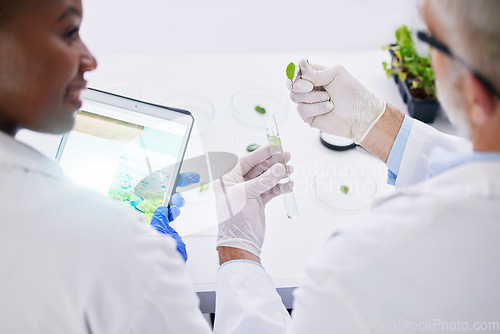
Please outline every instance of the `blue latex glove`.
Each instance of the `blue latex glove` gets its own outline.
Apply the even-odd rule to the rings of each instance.
[[[170,207],[162,206],[156,209],[150,223],[159,233],[171,235],[177,241],[177,251],[181,254],[185,261],[187,261],[187,255],[186,246],[182,239],[176,231],[168,224],[179,216],[180,212],[180,207],[184,206],[185,202],[184,198],[178,193],[174,193],[171,199],[171,203]],[[182,187],[199,182],[200,178],[199,174],[191,172],[180,173],[177,185]]]

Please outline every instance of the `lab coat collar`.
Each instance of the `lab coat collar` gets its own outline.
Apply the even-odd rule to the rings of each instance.
[[[0,132],[0,167],[7,168],[21,169],[27,172],[33,172],[43,174],[52,178],[59,179],[63,179],[65,177],[59,165],[56,161],[50,159],[31,147],[16,140],[11,136],[1,131]]]
[[[447,198],[451,200],[462,199],[487,199],[500,198],[500,159],[493,159],[489,160],[481,159],[475,159],[464,162],[448,169],[428,180],[408,188],[409,192],[417,191],[418,193],[430,196],[436,196]]]
[[[444,149],[439,147],[433,149],[430,153],[429,157],[428,170],[428,178],[434,177],[444,172],[453,168],[469,162],[478,161],[500,161],[500,153],[486,152],[476,152],[469,154],[461,154]]]

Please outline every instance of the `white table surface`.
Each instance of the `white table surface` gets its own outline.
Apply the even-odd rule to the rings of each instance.
[[[285,96],[289,96],[285,84],[285,67],[291,61],[297,61],[303,57],[314,63],[327,65],[342,64],[364,85],[398,109],[407,112],[394,80],[386,78],[381,62],[388,59],[388,54],[380,49],[367,52],[307,54],[206,54],[148,55],[110,55],[99,58],[99,69],[88,75],[89,86],[100,89],[125,84],[123,88],[114,88],[119,92],[150,102],[160,103],[168,97],[177,94],[188,93],[203,97],[212,103],[216,111],[214,120],[209,130],[200,135],[205,151],[225,151],[234,152],[234,140],[239,133],[256,130],[241,123],[232,116],[231,99],[235,92],[248,87],[261,87],[275,90]],[[334,211],[318,201],[313,184],[314,176],[326,168],[349,169],[374,178],[378,186],[377,196],[384,196],[394,191],[393,187],[386,184],[387,170],[384,164],[360,148],[344,152],[331,151],[320,144],[318,130],[311,128],[301,120],[295,110],[295,105],[290,102],[287,120],[279,126],[284,149],[292,153],[291,163],[297,171],[291,176],[295,183],[295,193],[300,213],[297,219],[291,220],[286,217],[281,199],[274,199],[266,208],[267,228],[265,242],[262,253],[262,263],[278,288],[289,288],[298,286],[304,280],[306,264],[318,255],[327,239],[335,229],[353,219],[363,212],[349,213]],[[185,235],[189,258],[186,266],[198,293],[214,291],[218,261],[215,243],[217,230],[212,198],[192,201],[188,201],[175,223],[183,235],[183,228],[189,224],[197,224],[197,233]],[[57,149],[58,137],[23,132],[18,137],[52,156]],[[444,132],[453,133],[453,128],[443,116],[439,116],[433,125]],[[208,312],[213,310],[213,293],[201,308]]]

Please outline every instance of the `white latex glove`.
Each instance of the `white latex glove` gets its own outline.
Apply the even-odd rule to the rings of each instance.
[[[363,140],[385,111],[386,104],[363,86],[343,67],[339,65],[327,68],[323,66],[310,64],[306,60],[302,60],[298,63],[302,74],[296,78],[293,84],[287,79],[288,87],[291,91],[290,98],[298,104],[297,109],[299,114],[306,123],[327,133],[345,137],[354,141],[358,144]]]
[[[278,163],[273,165],[269,146],[265,146],[240,158],[236,166],[219,180],[213,182],[213,186],[216,197],[217,214],[219,222],[219,231],[217,241],[217,247],[222,246],[234,247],[248,251],[259,257],[264,239],[265,231],[265,205],[273,198],[281,194],[278,181],[283,177],[285,170],[284,166]],[[290,158],[290,154],[285,151],[284,156],[287,162]],[[288,165],[288,173],[292,172],[292,167]]]

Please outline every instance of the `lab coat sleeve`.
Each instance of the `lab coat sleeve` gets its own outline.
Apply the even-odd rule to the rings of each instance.
[[[413,125],[414,119],[406,115],[401,126],[396,138],[394,142],[386,163],[388,170],[388,176],[387,183],[391,185],[395,185],[395,182],[399,173],[399,169],[403,155],[405,147]]]
[[[317,258],[308,264],[306,268],[306,280],[294,292],[294,304],[293,319],[288,334],[310,333],[321,334],[339,334],[370,333],[370,329],[365,317],[360,311],[358,303],[352,294],[345,289],[345,282],[349,281],[349,277],[357,277],[350,271],[377,249],[380,241],[379,235],[385,231],[366,223],[358,224],[347,228],[356,233],[346,233],[342,230],[334,234],[327,242],[324,248]],[[359,232],[367,229],[371,230],[367,232]]]
[[[190,278],[185,270],[183,260],[175,254],[180,261],[169,261],[165,259],[152,275],[142,299],[137,306],[137,312],[131,316],[131,333],[177,333],[181,334],[193,333],[191,334],[211,333],[208,323],[203,316],[199,308],[199,300],[193,288]]]
[[[404,150],[395,184],[396,188],[412,185],[420,182],[426,179],[428,175],[428,168],[429,156],[432,149],[439,147],[454,152],[464,154],[472,152],[472,144],[466,139],[441,133],[432,127],[417,120],[414,120],[413,125]]]
[[[274,286],[270,277],[261,266],[256,263],[236,261],[231,261],[222,266],[217,273],[216,300],[216,316],[214,328],[214,333],[220,334],[225,333],[247,333],[251,334],[258,333],[274,334],[285,333],[290,323],[290,316]]]
[[[294,291],[294,304],[293,321],[287,334],[313,333],[318,334],[338,334],[369,333],[369,328],[362,316],[358,311],[354,302],[349,295],[337,284],[335,276],[327,272],[319,265],[309,268],[308,278],[307,281]]]
[[[398,277],[396,267],[380,267],[372,263],[394,245],[398,245],[396,241],[410,229],[415,220],[407,219],[408,213],[408,208],[402,205],[394,205],[392,201],[383,201],[370,212],[360,216],[355,220],[332,235],[316,258],[306,266],[306,280],[294,292],[294,301],[293,320],[287,334],[312,333],[319,334],[339,334],[378,333],[373,326],[378,318],[374,318],[375,313],[366,310],[377,310],[388,304],[383,300],[385,289],[389,288],[387,284],[388,276],[392,278]],[[366,275],[364,270],[368,267],[373,268],[372,276]],[[395,194],[391,197],[400,197],[400,194]]]
[[[86,313],[89,332],[98,333],[163,333],[196,334],[211,333],[210,327],[199,309],[199,300],[195,292],[181,256],[176,249],[176,243],[172,237],[161,234],[152,228],[143,224],[136,224],[133,232],[121,236],[126,242],[111,245],[106,256],[114,260],[108,262],[102,272],[100,281],[93,290],[90,297],[91,305]]]

